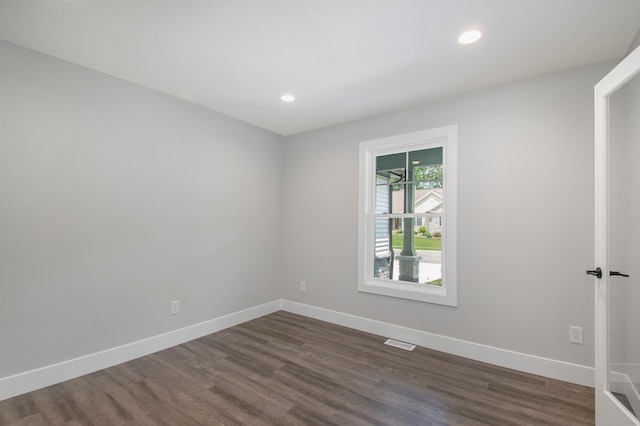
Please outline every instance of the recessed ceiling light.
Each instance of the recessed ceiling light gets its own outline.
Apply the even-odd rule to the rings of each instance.
[[[475,42],[479,40],[482,36],[481,32],[476,30],[471,30],[473,31],[468,31],[464,33],[459,36],[458,41],[461,44],[470,44]]]
[[[295,97],[293,95],[287,94],[285,94],[280,97],[281,101],[286,102],[291,102],[295,101]]]

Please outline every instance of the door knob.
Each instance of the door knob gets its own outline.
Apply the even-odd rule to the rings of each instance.
[[[610,276],[616,276],[629,277],[629,275],[627,274],[622,273],[615,271],[610,271]]]
[[[594,270],[588,270],[585,272],[589,275],[592,275],[597,277],[599,279],[603,278],[602,277],[602,271],[600,267],[598,267]]]

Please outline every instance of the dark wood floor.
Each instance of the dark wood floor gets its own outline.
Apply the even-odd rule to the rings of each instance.
[[[550,425],[594,425],[594,394],[593,389],[502,368],[418,347],[412,353],[384,345],[384,338],[284,312],[279,312],[164,351],[53,386],[0,402],[0,425],[201,425],[232,424],[253,425]]]

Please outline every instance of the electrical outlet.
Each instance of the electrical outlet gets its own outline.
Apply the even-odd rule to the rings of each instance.
[[[179,314],[180,310],[180,302],[179,300],[175,300],[171,302],[171,307],[170,314],[173,315]]]
[[[573,326],[569,326],[569,342],[572,343],[579,344],[583,344],[583,331],[582,327]]]
[[[306,292],[306,282],[302,281],[300,283],[300,291],[302,292]]]

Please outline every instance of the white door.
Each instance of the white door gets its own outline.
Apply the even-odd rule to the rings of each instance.
[[[595,276],[595,360],[596,424],[600,426],[640,425],[640,357],[640,48],[637,48],[595,86],[595,206],[594,217],[595,269],[587,272]]]

